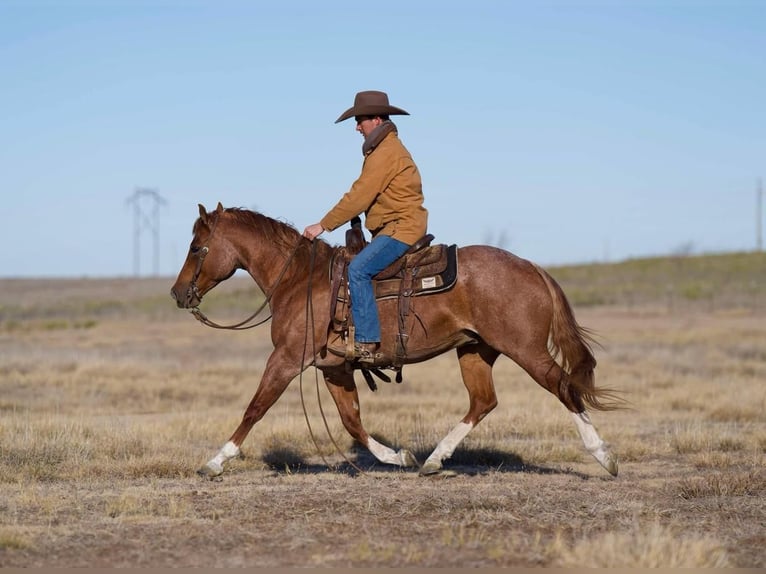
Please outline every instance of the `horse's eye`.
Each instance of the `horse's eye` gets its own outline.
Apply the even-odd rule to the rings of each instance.
[[[192,254],[196,254],[200,251],[200,247],[196,246],[191,246],[190,250]]]

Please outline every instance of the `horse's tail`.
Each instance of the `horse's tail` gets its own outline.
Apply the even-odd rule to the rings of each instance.
[[[578,324],[568,300],[559,284],[544,269],[532,263],[542,278],[551,296],[553,309],[549,345],[549,349],[554,360],[561,356],[561,367],[566,373],[559,385],[560,399],[567,405],[573,405],[578,412],[584,411],[584,403],[597,410],[607,411],[621,408],[621,401],[616,390],[596,387],[594,371],[597,363],[592,350],[592,345],[598,344],[592,332]]]

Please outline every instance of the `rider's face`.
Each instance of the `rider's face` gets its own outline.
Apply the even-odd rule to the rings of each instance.
[[[357,121],[356,129],[362,136],[366,138],[375,128],[379,126],[382,122],[381,118],[376,116],[375,117],[367,116],[359,116],[355,117],[356,123]]]

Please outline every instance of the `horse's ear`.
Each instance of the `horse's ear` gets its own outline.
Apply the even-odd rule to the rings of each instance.
[[[218,213],[219,212],[220,213],[224,211],[224,208],[220,201],[219,201],[216,209]]]
[[[198,204],[200,217],[203,223],[207,225],[207,211],[205,207],[201,204]]]

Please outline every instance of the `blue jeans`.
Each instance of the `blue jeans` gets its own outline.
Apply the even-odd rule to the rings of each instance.
[[[355,341],[362,342],[380,342],[381,338],[378,311],[373,288],[372,278],[405,253],[410,246],[387,235],[378,235],[360,252],[353,258],[348,268],[348,276],[351,301],[351,308],[355,330]]]

